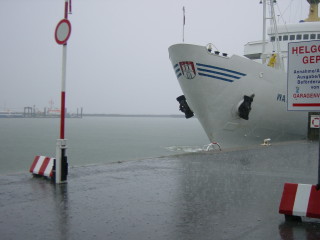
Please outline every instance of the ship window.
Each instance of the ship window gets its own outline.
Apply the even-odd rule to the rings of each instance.
[[[310,34],[310,39],[316,39],[316,34]]]
[[[309,38],[309,34],[304,34],[303,37],[304,40],[308,40]]]
[[[288,39],[288,35],[284,35],[283,38],[284,41],[287,41]]]
[[[271,42],[274,42],[275,40],[275,36],[272,36],[271,38]],[[320,34],[319,33],[319,35],[320,35]]]
[[[317,34],[317,39],[320,39],[320,34]]]
[[[301,40],[302,39],[302,35],[300,34],[298,34],[296,40]]]
[[[290,40],[295,40],[295,35],[290,35]]]

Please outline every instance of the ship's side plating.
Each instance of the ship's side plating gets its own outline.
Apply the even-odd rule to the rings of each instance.
[[[297,138],[301,138],[306,133],[306,113],[302,112],[288,112],[286,108],[286,74],[284,71],[269,67],[246,58],[235,55],[229,57],[210,52],[205,46],[201,46],[186,44],[177,44],[169,47],[169,54],[173,67],[182,90],[191,109],[199,120],[211,142],[228,142],[228,145],[237,145],[238,141],[255,142],[268,138],[275,140],[283,140]],[[245,111],[244,116],[242,111]]]

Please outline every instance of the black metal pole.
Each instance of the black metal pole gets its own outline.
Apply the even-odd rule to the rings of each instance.
[[[66,149],[62,149],[61,154],[62,154],[61,159],[61,181],[67,181],[68,169],[68,165],[66,153]]]
[[[319,134],[318,138],[319,144],[318,155],[319,153],[318,160],[318,182],[316,188],[318,190],[320,190],[320,112],[319,115],[319,125],[318,123],[319,130]]]

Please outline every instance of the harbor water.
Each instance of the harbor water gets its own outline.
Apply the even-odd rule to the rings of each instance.
[[[320,239],[320,220],[303,218],[303,222],[286,222],[284,217],[278,210],[284,183],[294,183],[315,184],[317,179],[318,155],[318,142],[301,140],[279,143],[274,143],[270,146],[257,145],[206,152],[202,147],[209,142],[196,119],[137,117],[86,117],[82,119],[67,119],[68,157],[70,168],[67,184],[56,185],[42,178],[32,177],[28,170],[36,154],[54,156],[56,141],[59,131],[59,119],[1,119],[1,126],[0,223],[0,230],[2,239],[59,239],[108,239],[112,240],[127,239],[137,240],[158,239],[180,240],[193,239],[207,240],[212,239],[267,240],[271,239],[288,240],[296,239],[303,240]]]
[[[179,153],[200,151],[204,145],[208,144],[208,140],[197,119],[188,119],[169,117],[85,117],[81,119],[66,119],[66,137],[68,146],[67,153],[69,166],[78,166],[94,164],[99,164],[148,158],[166,156]],[[42,155],[50,157],[55,157],[56,145],[56,141],[59,137],[59,130],[60,120],[57,118],[0,118],[0,162],[1,166],[0,170],[0,174],[28,171],[36,155]]]

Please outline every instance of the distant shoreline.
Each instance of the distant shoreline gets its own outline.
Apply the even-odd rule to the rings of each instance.
[[[80,114],[66,114],[66,118],[72,118],[93,117],[138,117],[163,118],[184,118],[184,115],[180,114],[152,114],[104,114],[100,113],[86,114],[83,113],[82,115]],[[49,115],[35,114],[31,114],[25,115],[24,113],[16,112],[15,113],[5,114],[0,114],[0,118],[60,118],[60,115]]]
[[[160,115],[154,114],[83,114],[83,117],[163,117],[180,118],[184,118],[184,115],[172,114],[158,114]]]

